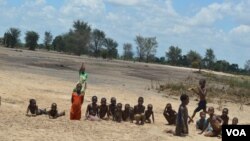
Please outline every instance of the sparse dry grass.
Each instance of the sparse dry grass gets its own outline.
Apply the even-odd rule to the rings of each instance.
[[[215,74],[203,72],[202,73],[201,71],[200,76],[205,78],[207,81],[207,88],[208,96],[207,98],[208,102],[213,102],[218,104],[217,110],[222,110],[223,105],[228,102],[237,103],[239,104],[239,110],[243,110],[243,105],[249,105],[250,91],[250,78],[247,76],[220,76]],[[183,92],[186,92],[188,88],[195,86],[197,86],[198,82],[198,80],[200,79],[189,76],[181,83],[171,83],[167,82],[163,84],[158,83],[158,86],[154,86],[159,93],[162,92],[171,90],[173,95],[174,94],[179,94]],[[150,84],[153,84],[152,80]]]

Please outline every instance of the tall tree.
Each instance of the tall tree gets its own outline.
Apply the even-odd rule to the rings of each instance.
[[[211,48],[206,50],[205,58],[203,60],[205,67],[209,69],[212,69],[216,58],[215,57],[214,52]]]
[[[150,58],[154,58],[154,56],[156,52],[156,48],[158,47],[158,43],[156,39],[156,37],[150,37],[146,38],[139,35],[138,37],[137,35],[135,41],[137,45],[137,52],[139,59],[139,61],[147,60],[145,61],[148,62]]]
[[[44,37],[44,46],[48,49],[46,50],[50,50],[51,44],[53,38],[52,34],[48,31],[46,31]]]
[[[90,38],[91,28],[87,23],[83,21],[77,20],[78,21],[74,21],[73,26],[73,30],[70,30],[70,32],[68,34],[64,35],[64,42],[66,47],[70,49],[65,49],[68,51],[73,53],[77,55],[86,54],[88,51],[89,46],[90,42]]]
[[[201,62],[202,58],[200,54],[192,50],[190,50],[187,54],[187,58],[189,61],[189,62],[193,68],[198,68],[199,67],[200,69],[201,65]]]
[[[100,55],[101,47],[104,46],[105,42],[105,33],[102,31],[98,29],[96,29],[92,32],[91,37],[91,48],[90,46],[91,51],[95,57],[99,57],[101,54]]]
[[[13,48],[14,47],[16,46],[19,40],[20,34],[21,36],[21,31],[17,28],[11,28],[5,33],[4,38],[5,44],[8,48],[9,46]]]
[[[139,60],[139,61],[143,61],[145,57],[145,47],[144,46],[145,42],[144,44],[145,41],[143,37],[139,35],[137,36],[136,37],[135,41],[137,45],[136,49],[137,47],[137,52]]]
[[[156,37],[151,37],[143,39],[146,41],[144,42],[145,44],[144,46],[145,48],[146,62],[149,62],[150,58],[154,58],[154,57],[156,53],[156,48],[158,47],[158,43],[156,39]]]
[[[123,54],[124,60],[129,60],[133,59],[133,54],[134,56],[132,49],[132,44],[128,43],[125,43],[123,46],[124,53]]]
[[[77,20],[78,21],[74,21],[73,26],[74,32],[79,33],[85,33],[83,34],[88,33],[88,35],[91,31],[91,27],[87,24],[89,23],[83,21]]]
[[[53,43],[52,41],[53,50],[60,51],[65,51],[65,46],[64,42],[63,37],[59,35],[60,36],[56,36],[53,41]]]
[[[176,47],[174,46],[170,46],[168,52],[166,52],[166,56],[168,61],[171,65],[178,65],[180,62],[182,56],[181,55],[182,50],[177,46]]]
[[[118,43],[112,39],[110,38],[106,38],[105,41],[105,46],[107,49],[107,57],[111,59],[113,58],[117,58],[118,54],[117,47],[118,47]]]
[[[35,50],[36,46],[37,46],[37,42],[39,38],[39,37],[38,33],[37,33],[33,31],[27,31],[26,34],[25,39],[26,43],[26,47],[29,47],[30,50]]]
[[[247,60],[245,64],[245,70],[250,72],[250,60]]]

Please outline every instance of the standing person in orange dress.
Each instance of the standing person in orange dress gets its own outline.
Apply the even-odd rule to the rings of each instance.
[[[71,100],[72,104],[70,114],[70,119],[73,120],[80,120],[81,118],[81,107],[83,103],[84,99],[84,92],[81,92],[82,88],[82,84],[80,83],[79,82],[76,86],[76,92],[73,91]]]

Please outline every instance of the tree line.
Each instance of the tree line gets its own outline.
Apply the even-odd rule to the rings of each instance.
[[[237,73],[246,74],[250,72],[250,60],[246,61],[244,69],[240,68],[239,68],[238,64],[233,64],[235,63],[230,64],[228,61],[224,60],[217,60],[213,50],[211,48],[206,50],[205,55],[204,57],[195,51],[191,50],[185,55],[182,55],[182,49],[176,46],[170,46],[167,52],[166,51],[167,63],[169,64],[177,66],[182,66],[195,68],[199,68],[211,70],[224,72]]]
[[[246,61],[245,68],[243,69],[239,68],[238,64],[231,64],[225,60],[217,60],[213,50],[211,49],[207,49],[204,57],[194,50],[190,50],[186,55],[182,55],[182,49],[176,46],[170,46],[167,51],[165,56],[159,57],[155,56],[157,50],[158,44],[156,37],[144,37],[140,35],[136,36],[134,40],[136,47],[136,54],[134,53],[132,43],[123,43],[123,53],[119,56],[117,48],[119,45],[115,40],[107,36],[105,32],[99,29],[92,29],[90,25],[86,22],[79,20],[73,22],[72,30],[71,28],[67,33],[59,35],[54,38],[53,37],[50,31],[45,31],[44,35],[44,39],[42,44],[37,44],[40,37],[38,33],[34,31],[27,31],[25,34],[25,44],[22,44],[20,39],[21,33],[20,29],[12,27],[5,32],[2,38],[0,38],[0,43],[5,46],[13,48],[18,46],[22,46],[26,47],[31,50],[36,50],[34,49],[39,48],[78,55],[89,55],[95,57],[101,57],[107,59],[113,59],[113,58],[126,60],[155,63],[196,68],[213,70],[218,71],[236,73],[250,73],[250,60]]]

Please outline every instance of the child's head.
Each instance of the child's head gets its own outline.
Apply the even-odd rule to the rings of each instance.
[[[129,110],[130,109],[130,105],[129,104],[125,104],[125,110]]]
[[[208,109],[208,113],[211,117],[214,113],[214,107],[209,107]]]
[[[97,103],[97,96],[93,96],[92,99],[92,103],[95,104]]]
[[[229,112],[228,108],[224,108],[222,111],[222,115],[225,116],[229,115],[228,114],[228,110]]]
[[[79,82],[76,86],[76,89],[77,93],[80,93],[82,88],[82,84],[80,83]]]
[[[122,110],[122,104],[120,103],[117,104],[117,109],[120,110]]]
[[[150,111],[154,110],[153,109],[153,105],[152,104],[148,104],[147,109]]]
[[[113,97],[111,99],[111,104],[116,105],[116,99],[117,98]]]
[[[201,113],[200,111],[200,117],[201,119],[205,119],[206,117],[206,113],[202,111]]]
[[[139,97],[138,100],[138,105],[142,105],[144,101],[143,97]]]
[[[181,102],[185,105],[188,105],[189,101],[189,96],[185,94],[182,94],[180,97]]]
[[[29,102],[30,106],[36,106],[36,100],[34,99],[30,99]]]
[[[101,101],[101,105],[106,105],[106,98],[102,98]]]
[[[204,88],[206,84],[206,80],[204,79],[200,79],[199,82],[200,87]]]
[[[235,116],[232,120],[232,125],[237,125],[238,123],[238,118],[236,117]]]
[[[167,108],[167,110],[172,110],[172,106],[169,102],[166,106]]]
[[[57,110],[57,104],[56,103],[52,103],[51,108],[51,110]]]

